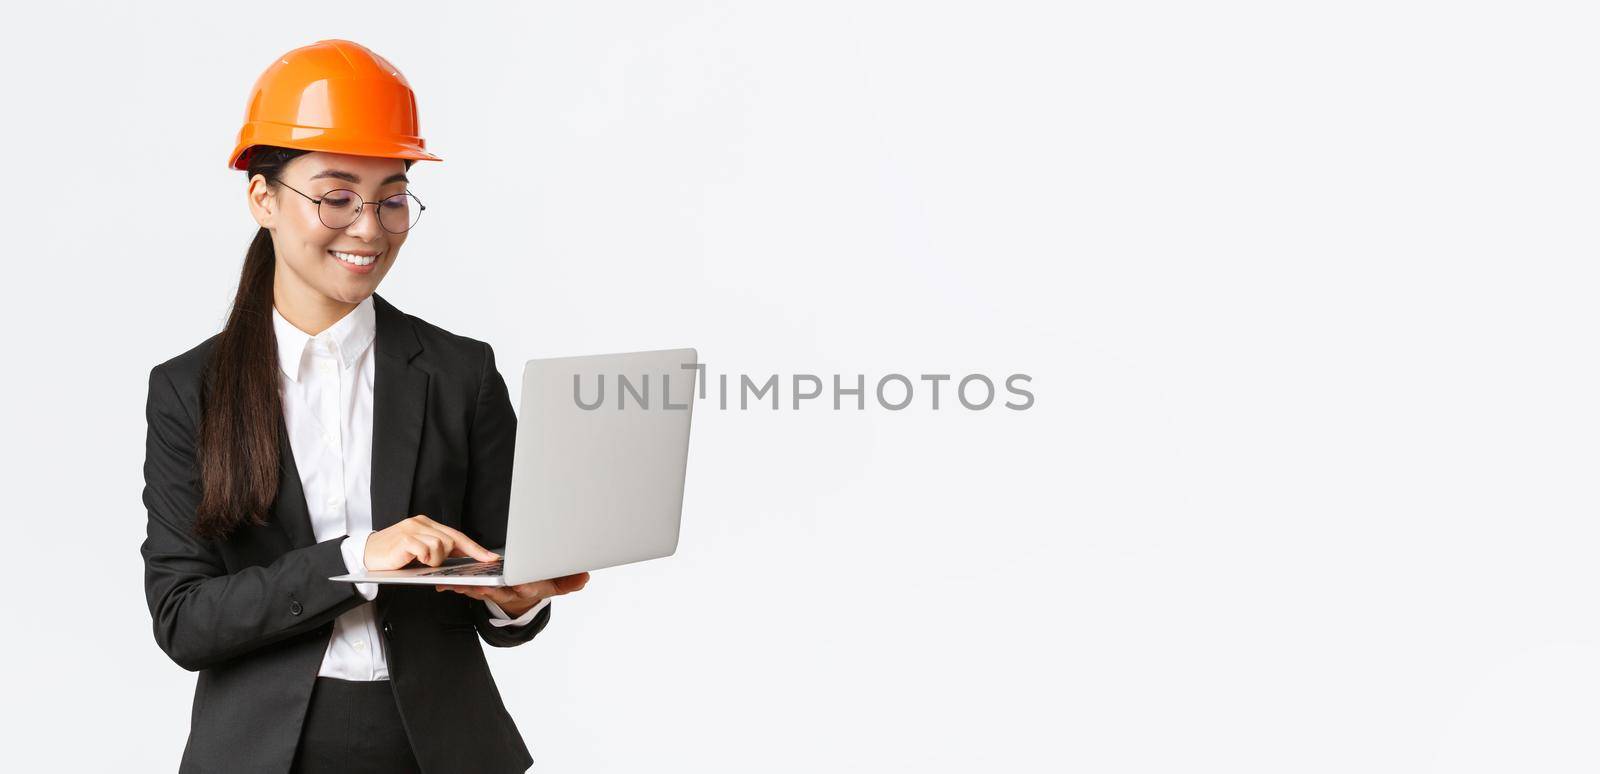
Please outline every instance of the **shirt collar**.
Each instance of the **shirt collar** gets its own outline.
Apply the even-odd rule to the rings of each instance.
[[[321,333],[314,336],[299,329],[283,317],[274,306],[273,311],[273,324],[278,346],[278,355],[282,372],[295,382],[300,381],[301,367],[307,350],[315,340],[330,341],[343,368],[349,368],[373,341],[376,333],[375,313],[373,297],[369,295],[350,312]]]

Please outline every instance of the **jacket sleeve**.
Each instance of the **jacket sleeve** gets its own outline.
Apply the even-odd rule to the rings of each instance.
[[[463,518],[463,531],[482,546],[501,549],[505,543],[517,418],[513,411],[505,381],[496,366],[492,347],[484,343],[484,358],[476,407],[470,435],[468,487]],[[530,641],[549,623],[552,605],[547,604],[526,624],[511,626],[495,626],[490,622],[491,614],[485,605],[471,605],[477,630],[484,641],[495,647],[510,647]]]
[[[286,552],[271,563],[228,573],[215,541],[196,538],[190,530],[195,520],[200,489],[196,457],[197,419],[186,410],[169,376],[158,366],[150,372],[146,413],[147,434],[143,501],[147,509],[147,533],[141,551],[145,567],[145,588],[156,642],[173,661],[191,672],[204,669],[270,644],[316,628],[367,600],[350,584],[327,580],[347,571],[340,547],[345,537]]]

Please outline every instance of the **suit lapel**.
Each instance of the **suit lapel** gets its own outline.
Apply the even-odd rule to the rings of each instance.
[[[412,360],[421,350],[421,344],[409,319],[380,296],[374,294],[377,356],[375,366],[371,487],[373,531],[382,530],[410,516],[411,491],[425,415],[429,378],[426,372],[412,365]]]
[[[410,516],[410,494],[422,431],[429,381],[428,374],[410,363],[421,350],[420,342],[408,318],[381,297],[374,293],[376,363],[374,377],[371,486],[372,530],[382,530]],[[279,415],[280,477],[276,509],[277,518],[295,549],[316,544],[313,528],[285,422]]]
[[[300,478],[294,458],[285,421],[280,413],[278,418],[280,467],[279,488],[274,507],[275,516],[287,535],[293,548],[309,547],[316,542]]]

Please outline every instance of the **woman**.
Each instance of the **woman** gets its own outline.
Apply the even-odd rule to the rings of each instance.
[[[403,313],[375,293],[423,211],[405,176],[414,160],[436,160],[417,133],[414,94],[396,68],[361,45],[329,39],[282,56],[258,79],[230,166],[247,172],[247,206],[260,227],[247,252],[237,294],[224,330],[151,370],[147,410],[145,581],[156,641],[176,663],[199,672],[182,772],[522,772],[533,761],[490,676],[479,639],[503,648],[528,642],[550,622],[550,598],[583,588],[588,573],[507,588],[352,584],[328,580],[346,572],[440,563],[449,555],[498,560],[487,548],[504,542],[516,419],[491,347]]]

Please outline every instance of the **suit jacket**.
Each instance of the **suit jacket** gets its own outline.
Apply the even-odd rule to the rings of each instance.
[[[217,337],[152,368],[149,376],[144,501],[148,511],[147,537],[141,548],[155,641],[177,664],[199,674],[180,772],[288,772],[335,617],[366,601],[352,584],[327,580],[347,571],[339,549],[344,537],[316,543],[286,430],[280,417],[281,483],[267,525],[241,527],[223,541],[201,540],[191,534],[200,491],[195,455],[199,424],[201,370]],[[516,417],[491,347],[405,314],[375,294],[376,339],[371,494],[374,531],[420,513],[457,528],[488,548],[502,547],[505,539]],[[502,648],[528,642],[549,623],[550,606],[522,627],[494,627],[482,601],[425,586],[382,585],[373,603],[386,648],[392,689],[418,761],[426,772],[524,772],[533,760],[491,677],[480,640]]]

